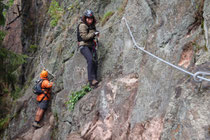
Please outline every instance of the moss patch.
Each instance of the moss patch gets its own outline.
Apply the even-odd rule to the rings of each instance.
[[[101,25],[103,26],[109,19],[114,13],[115,12],[110,11],[106,13],[105,13],[101,21]]]

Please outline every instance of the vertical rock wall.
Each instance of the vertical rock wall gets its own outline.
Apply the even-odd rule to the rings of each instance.
[[[210,3],[206,0],[201,0],[197,1],[191,0],[173,0],[169,1],[163,0],[127,0],[105,1],[79,1],[75,2],[70,0],[60,1],[63,6],[65,11],[63,16],[56,27],[49,27],[50,17],[46,14],[48,2],[44,0],[37,2],[40,9],[37,19],[40,26],[35,25],[35,38],[39,47],[38,51],[34,54],[35,58],[30,61],[26,68],[29,74],[33,73],[35,80],[43,68],[38,57],[41,56],[45,67],[52,73],[56,75],[54,93],[51,102],[51,106],[46,113],[42,123],[44,126],[40,129],[34,130],[31,126],[36,108],[35,97],[31,92],[31,87],[33,83],[31,82],[23,97],[19,99],[13,109],[16,116],[12,119],[3,139],[58,139],[63,140],[67,139],[110,140],[143,140],[148,139],[152,140],[163,139],[209,139],[209,119],[210,115],[208,110],[210,106],[209,101],[210,97],[209,92],[210,82],[196,83],[191,77],[157,60],[135,48],[124,22],[121,20],[123,16],[127,19],[137,43],[148,51],[174,64],[184,68],[193,73],[199,70],[210,71],[209,62],[209,16],[208,11]],[[85,10],[90,8],[94,11],[99,22],[105,13],[113,10],[113,14],[109,19],[104,26],[97,24],[98,29],[101,31],[99,47],[98,51],[99,55],[99,76],[101,80],[101,85],[83,97],[76,105],[73,111],[69,110],[66,104],[72,92],[81,89],[87,82],[86,61],[77,49],[76,34],[75,30],[80,16]],[[42,7],[46,7],[44,14],[42,14]],[[31,40],[30,37],[26,36],[24,40]],[[70,10],[69,6],[76,7]],[[27,3],[33,7],[33,3]]]

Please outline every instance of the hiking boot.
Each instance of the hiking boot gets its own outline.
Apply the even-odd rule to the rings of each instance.
[[[98,81],[94,79],[91,84],[92,86],[96,86],[99,82]]]
[[[37,128],[41,128],[42,126],[36,122],[34,121],[32,125],[33,127]]]

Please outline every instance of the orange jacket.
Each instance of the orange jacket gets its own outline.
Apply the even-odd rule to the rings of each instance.
[[[43,81],[41,85],[41,87],[45,94],[41,94],[37,96],[37,101],[41,101],[43,97],[44,99],[42,100],[49,100],[50,96],[51,89],[53,85],[53,82],[48,82],[50,81],[46,78],[40,78],[44,80]],[[47,97],[44,97],[45,96]]]

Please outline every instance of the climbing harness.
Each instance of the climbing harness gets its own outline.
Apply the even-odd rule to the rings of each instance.
[[[121,19],[124,20],[127,28],[131,37],[135,47],[139,49],[145,53],[159,60],[160,61],[164,62],[165,64],[169,65],[174,68],[179,70],[193,77],[196,82],[202,82],[204,80],[210,82],[210,79],[204,77],[208,75],[209,77],[210,73],[206,72],[203,72],[199,71],[194,74],[183,69],[177,66],[166,61],[161,58],[158,57],[151,53],[147,51],[143,48],[138,45],[135,39],[129,26],[126,18],[124,17]]]

